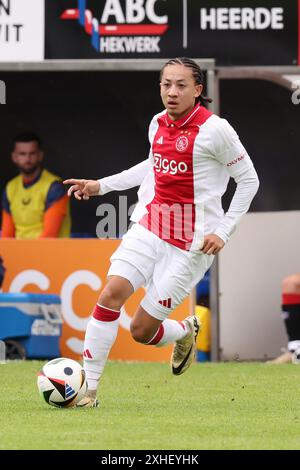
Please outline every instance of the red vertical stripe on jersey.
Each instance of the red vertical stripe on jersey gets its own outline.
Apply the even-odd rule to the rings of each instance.
[[[282,304],[285,305],[291,305],[300,304],[300,295],[298,294],[287,294],[283,293],[282,296]]]
[[[148,213],[142,219],[140,223],[159,237],[169,243],[185,250],[189,250],[194,237],[195,221],[194,164],[194,150],[195,140],[199,133],[201,125],[213,114],[202,106],[197,105],[190,113],[178,121],[172,121],[166,112],[157,119],[158,127],[151,146],[154,162],[155,194],[153,199],[147,206]]]

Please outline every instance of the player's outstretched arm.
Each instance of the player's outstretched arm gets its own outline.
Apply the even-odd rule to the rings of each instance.
[[[63,184],[67,185],[71,185],[68,191],[68,196],[71,197],[74,193],[74,197],[78,200],[85,199],[83,200],[88,200],[91,196],[95,196],[99,195],[100,189],[100,184],[98,180],[76,179],[68,179],[63,181]]]

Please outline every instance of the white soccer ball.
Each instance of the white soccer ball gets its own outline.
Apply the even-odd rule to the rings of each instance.
[[[57,358],[45,364],[39,373],[37,383],[40,394],[48,404],[57,407],[73,407],[83,398],[87,390],[87,385],[85,372],[80,364],[73,360],[66,358]]]

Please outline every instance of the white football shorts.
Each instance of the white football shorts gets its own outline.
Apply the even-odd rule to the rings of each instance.
[[[120,245],[110,258],[111,264],[107,276],[117,275],[126,278],[132,285],[135,291],[141,286],[145,286],[146,294],[141,303],[145,311],[155,318],[162,321],[166,319],[171,312],[190,294],[193,288],[202,278],[213,262],[214,256],[182,250],[164,241],[141,225],[136,222],[124,236]]]

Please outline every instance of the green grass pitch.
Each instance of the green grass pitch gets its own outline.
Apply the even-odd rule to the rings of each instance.
[[[299,393],[300,365],[269,365],[258,363],[196,363],[182,376],[172,377],[168,364],[108,362],[99,393],[101,404],[99,409],[59,409],[51,407],[39,396],[36,384],[36,375],[44,362],[35,361],[11,362],[0,365],[0,449],[91,449],[130,450],[135,449],[152,450],[253,449],[300,449],[300,402]]]

